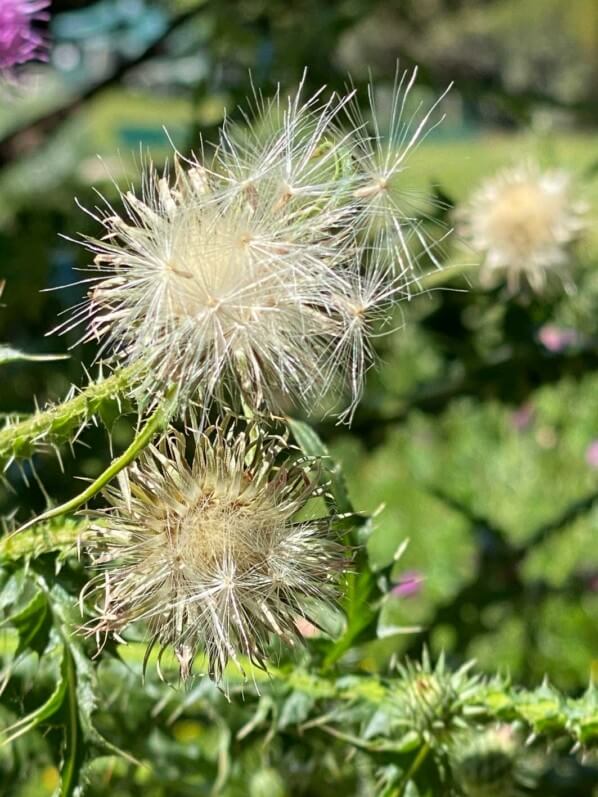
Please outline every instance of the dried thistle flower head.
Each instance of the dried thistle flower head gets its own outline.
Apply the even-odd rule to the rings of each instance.
[[[100,522],[84,544],[99,572],[84,591],[97,595],[96,616],[85,628],[100,640],[110,633],[117,635],[133,621],[145,621],[151,637],[148,653],[156,643],[162,652],[172,646],[180,664],[181,677],[188,676],[197,651],[205,651],[210,677],[220,682],[229,658],[243,671],[241,656],[264,669],[271,634],[291,645],[302,638],[294,620],[300,617],[313,621],[313,608],[334,602],[339,572],[347,565],[345,549],[331,531],[331,516],[299,521],[296,514],[319,492],[313,461],[293,456],[279,437],[266,437],[251,423],[243,429],[228,421],[195,436],[191,465],[185,459],[185,439],[173,432],[159,448],[152,447],[121,477],[119,488],[110,487],[105,494],[111,506],[98,512]]]
[[[223,124],[219,144],[208,164],[176,157],[172,175],[159,176],[152,167],[146,175],[140,199],[132,191],[123,195],[124,215],[110,207],[93,215],[107,231],[101,240],[86,239],[98,273],[89,297],[60,329],[65,332],[83,321],[87,326],[84,338],[102,340],[99,356],[147,365],[142,393],[153,397],[172,381],[179,386],[183,403],[194,400],[206,408],[213,399],[238,406],[239,395],[255,410],[276,411],[286,401],[311,409],[326,395],[351,391],[348,416],[359,399],[364,372],[371,363],[372,325],[387,322],[394,302],[410,295],[421,253],[432,267],[428,250],[416,252],[408,243],[412,229],[417,241],[423,240],[418,221],[387,199],[387,188],[403,171],[405,159],[422,135],[435,105],[413,129],[413,118],[403,119],[405,96],[414,79],[396,82],[390,145],[398,150],[392,157],[375,125],[371,135],[348,109],[354,93],[323,100],[323,90],[304,102],[301,87],[293,97],[257,101],[253,120]],[[347,131],[341,127],[341,115],[353,121]]]
[[[544,291],[550,279],[555,276],[566,287],[572,287],[569,272],[572,245],[580,236],[585,226],[586,205],[574,197],[570,175],[564,170],[541,171],[538,166],[528,163],[502,172],[482,185],[458,212],[461,234],[482,256],[481,281],[489,286],[506,279],[509,292],[516,292],[526,284],[536,293]]]

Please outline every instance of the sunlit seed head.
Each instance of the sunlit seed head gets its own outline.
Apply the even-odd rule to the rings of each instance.
[[[102,639],[109,633],[119,635],[131,622],[144,621],[149,629],[150,645],[173,649],[179,661],[182,678],[188,676],[197,653],[205,653],[210,677],[219,682],[230,659],[243,671],[243,658],[265,669],[271,635],[277,636],[290,645],[302,638],[295,621],[301,617],[313,621],[314,606],[334,603],[339,573],[349,564],[344,547],[331,531],[331,516],[309,518],[308,502],[320,493],[314,464],[291,453],[280,438],[264,436],[251,423],[240,429],[226,420],[216,427],[196,436],[190,464],[185,456],[185,440],[173,433],[160,448],[151,448],[120,480],[119,488],[111,487],[105,493],[111,507],[98,513],[100,521],[85,546],[99,574],[87,587],[96,595],[95,617],[85,628]]]
[[[585,227],[586,205],[574,196],[571,177],[565,170],[542,171],[532,163],[502,172],[482,185],[458,212],[461,234],[483,257],[481,272],[482,282],[489,285],[505,280],[510,291],[515,292],[528,285],[534,292],[542,292],[553,277],[570,288],[571,245],[577,241]]]
[[[356,120],[344,129],[339,118],[355,94],[325,99],[323,89],[304,101],[301,86],[296,94],[283,99],[279,92],[272,101],[257,100],[257,118],[245,127],[226,121],[219,143],[206,165],[176,157],[172,176],[147,170],[139,197],[131,191],[122,196],[124,211],[118,214],[112,207],[91,214],[104,226],[105,237],[84,242],[95,258],[89,296],[60,328],[64,332],[84,322],[86,339],[100,342],[99,356],[113,362],[145,363],[144,396],[158,396],[170,382],[178,385],[183,405],[194,402],[207,409],[214,400],[238,408],[240,399],[257,411],[276,412],[291,402],[313,412],[324,398],[341,396],[349,418],[360,395],[365,371],[372,361],[372,338],[380,318],[385,321],[393,303],[407,296],[416,280],[416,257],[410,257],[409,240],[423,241],[419,221],[402,212],[395,200],[383,209],[389,221],[384,233],[373,234],[372,217],[381,212],[366,196],[372,163],[365,152],[371,143]],[[402,121],[402,94],[413,83],[397,82],[393,107],[396,118],[389,144],[400,151],[392,160],[388,154],[383,175],[375,177],[375,183],[394,177],[426,127],[429,112],[418,126]]]

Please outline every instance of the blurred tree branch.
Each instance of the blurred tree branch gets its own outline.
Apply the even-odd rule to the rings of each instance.
[[[438,488],[432,488],[431,493],[452,509],[460,513],[469,521],[476,540],[477,565],[475,574],[449,601],[436,607],[434,615],[426,625],[426,631],[414,637],[407,649],[409,655],[419,652],[428,644],[434,629],[445,624],[450,624],[455,630],[456,636],[455,649],[462,653],[476,636],[482,635],[491,630],[483,620],[483,609],[499,602],[509,602],[522,608],[530,600],[536,606],[551,596],[563,594],[577,598],[587,590],[583,576],[573,573],[562,586],[556,587],[543,580],[527,582],[522,576],[521,567],[527,556],[557,533],[594,508],[598,500],[598,490],[572,503],[556,518],[536,528],[524,543],[517,545],[510,542],[507,533],[487,518],[478,515],[462,502]]]
[[[120,60],[112,71],[61,106],[9,133],[0,140],[0,170],[14,161],[32,154],[63,122],[76,112],[87,102],[108,88],[119,82],[124,75],[159,54],[164,43],[173,32],[209,6],[205,1],[173,17],[163,32],[158,36],[143,50],[134,57]]]

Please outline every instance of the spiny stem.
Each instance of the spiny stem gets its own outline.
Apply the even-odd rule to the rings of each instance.
[[[60,443],[70,439],[69,433],[88,421],[90,417],[96,413],[107,400],[127,393],[139,378],[142,369],[139,363],[119,370],[104,380],[91,384],[72,399],[38,412],[23,421],[8,425],[0,431],[0,468],[14,458],[28,458],[40,442],[49,445]]]
[[[122,455],[113,461],[108,468],[83,491],[65,503],[49,510],[20,527],[15,534],[17,534],[33,525],[73,511],[88,501],[123,469],[135,459],[142,449],[146,447],[156,433],[164,428],[168,424],[174,408],[173,401],[177,389],[176,386],[170,388],[162,402]]]
[[[64,518],[59,523],[53,522],[41,523],[18,534],[6,535],[0,539],[0,563],[34,558],[53,551],[70,549],[75,546],[82,533],[89,528],[89,520],[76,520],[72,518]]]

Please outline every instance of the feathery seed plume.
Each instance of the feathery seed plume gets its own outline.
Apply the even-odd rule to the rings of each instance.
[[[349,419],[361,393],[364,373],[372,363],[372,332],[389,320],[392,308],[417,282],[422,254],[435,268],[429,245],[416,253],[409,244],[410,230],[418,241],[425,241],[418,220],[401,212],[396,195],[387,193],[387,186],[399,179],[406,158],[428,126],[434,105],[413,130],[413,119],[404,120],[405,97],[416,76],[396,81],[390,140],[384,144],[377,125],[370,136],[349,108],[354,92],[325,99],[323,89],[304,102],[301,85],[295,95],[284,98],[279,91],[271,101],[258,99],[253,119],[246,118],[247,125],[225,121],[213,156],[202,162],[175,157],[173,175],[158,175],[152,167],[146,174],[140,198],[131,191],[123,196],[124,213],[119,214],[110,206],[93,214],[107,231],[102,239],[86,239],[86,246],[95,256],[95,271],[89,296],[60,328],[63,332],[85,322],[85,340],[101,340],[99,356],[115,362],[141,362],[147,367],[142,393],[154,397],[170,382],[178,384],[183,405],[193,401],[207,408],[213,400],[238,408],[238,396],[255,411],[275,412],[288,402],[312,410],[325,395],[351,394],[344,416]],[[341,127],[341,111],[354,121],[348,129]]]

